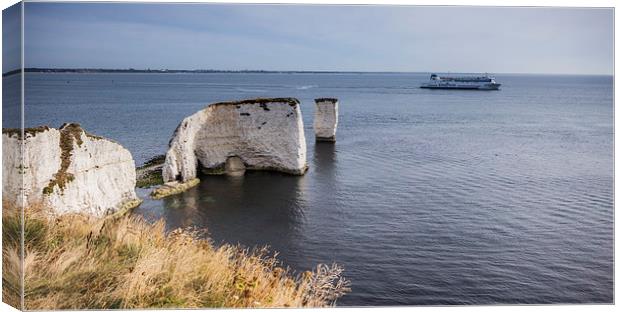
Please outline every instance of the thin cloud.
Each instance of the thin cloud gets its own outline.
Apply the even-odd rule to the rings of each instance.
[[[391,71],[531,72],[601,74],[612,74],[613,50],[613,13],[612,9],[460,7],[275,5],[169,4],[83,4],[26,3],[26,65],[42,67],[98,67],[252,69],[297,70]]]

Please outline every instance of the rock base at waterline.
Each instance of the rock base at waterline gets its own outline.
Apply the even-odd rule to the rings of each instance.
[[[182,193],[189,189],[198,185],[200,181],[197,177],[189,180],[185,182],[181,182],[175,181],[165,183],[152,191],[150,195],[153,199],[161,199],[165,197]]]

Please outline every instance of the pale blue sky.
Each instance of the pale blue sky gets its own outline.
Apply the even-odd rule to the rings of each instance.
[[[588,8],[525,8],[459,7],[278,5],[78,3],[25,3],[25,49],[26,67],[158,68],[181,69],[246,69],[291,70],[492,72],[610,74],[613,70],[613,10]]]

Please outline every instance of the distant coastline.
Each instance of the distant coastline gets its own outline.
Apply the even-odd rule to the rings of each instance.
[[[358,74],[369,73],[399,73],[397,72],[375,72],[353,71],[294,71],[284,70],[280,71],[276,70],[226,70],[204,69],[187,70],[179,69],[135,69],[131,68],[127,69],[115,69],[93,68],[24,68],[24,72],[45,73],[147,73],[151,74],[172,73],[250,73],[309,73],[322,74],[345,73],[354,73]],[[3,73],[2,76],[4,77],[20,73],[22,69],[16,69]]]
[[[135,69],[133,68],[125,69],[87,68],[42,68],[32,67],[23,69],[28,73],[142,73],[155,74],[178,73],[192,73],[196,74],[213,73],[249,73],[272,74],[409,74],[413,73],[422,74],[432,73],[461,74],[479,74],[485,72],[473,72],[469,73],[465,72],[422,71],[356,71],[318,70],[227,70],[205,69],[183,70],[185,69]],[[561,76],[567,75],[572,76],[613,76],[613,74],[588,73],[520,73],[495,72],[494,74],[507,75],[538,75]],[[2,74],[3,77],[21,73],[21,69],[15,69]]]

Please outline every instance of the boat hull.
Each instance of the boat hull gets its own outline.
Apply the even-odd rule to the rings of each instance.
[[[482,85],[444,85],[436,84],[438,85],[427,84],[429,85],[424,85],[420,86],[420,88],[429,89],[442,89],[447,90],[445,89],[467,90],[483,90],[487,91],[498,90],[501,85],[502,84]]]

